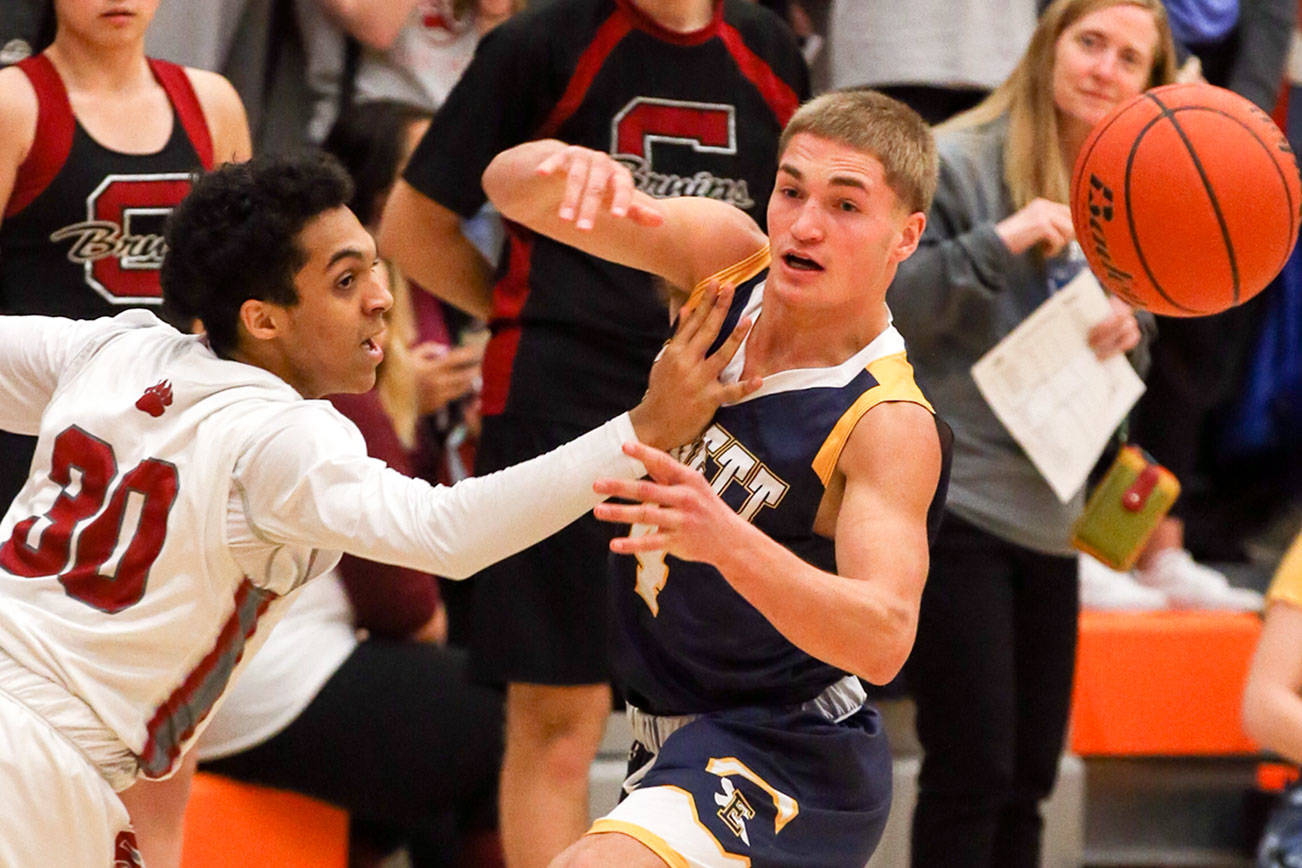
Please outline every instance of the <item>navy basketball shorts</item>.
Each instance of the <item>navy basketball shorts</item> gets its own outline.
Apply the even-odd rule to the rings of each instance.
[[[670,734],[657,755],[636,741],[630,757],[630,777],[624,786],[628,794],[612,812],[595,822],[588,834],[619,832],[633,837],[657,853],[668,865],[701,868],[736,868],[747,863],[758,868],[863,868],[880,840],[890,810],[892,766],[889,748],[877,711],[867,706],[837,724],[810,710],[748,708],[705,714]]]
[[[455,588],[453,597],[466,594],[468,601],[448,599],[450,618],[464,618],[472,679],[479,683],[500,684],[511,682],[552,685],[583,685],[609,682],[608,546],[615,530],[587,514],[547,539],[476,574]],[[475,475],[483,475],[532,458],[585,433],[588,429],[566,423],[498,416],[486,418],[476,460]],[[453,606],[467,607],[469,611],[453,612]],[[493,522],[493,515],[484,515],[483,521]]]

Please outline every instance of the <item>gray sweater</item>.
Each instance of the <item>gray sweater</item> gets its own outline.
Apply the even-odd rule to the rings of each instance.
[[[1083,506],[1082,493],[1062,504],[978,392],[970,367],[1048,297],[1048,279],[1043,259],[1033,252],[1013,256],[995,232],[995,223],[1014,212],[1001,168],[1007,123],[1001,121],[940,136],[940,182],[922,242],[913,256],[902,264],[887,296],[898,329],[905,337],[918,381],[956,436],[947,508],[991,534],[1027,548],[1051,554],[1071,554],[1069,528]]]

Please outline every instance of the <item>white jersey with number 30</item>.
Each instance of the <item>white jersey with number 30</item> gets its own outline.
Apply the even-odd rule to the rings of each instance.
[[[303,400],[287,383],[262,368],[220,359],[198,338],[180,334],[144,311],[132,311],[111,319],[83,322],[31,317],[0,317],[0,428],[40,436],[29,480],[0,523],[0,687],[26,701],[86,750],[116,787],[137,770],[151,777],[166,774],[216,702],[270,603],[335,564],[341,550],[449,576],[464,576],[562,527],[597,502],[590,483],[597,475],[637,476],[640,466],[619,454],[619,444],[634,437],[624,416],[540,460],[449,489],[410,479],[369,458],[358,430],[324,401]]]

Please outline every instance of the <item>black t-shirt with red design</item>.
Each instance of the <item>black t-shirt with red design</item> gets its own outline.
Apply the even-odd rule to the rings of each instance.
[[[705,195],[733,203],[762,223],[775,172],[778,133],[808,92],[808,73],[792,34],[778,18],[747,0],[721,0],[709,25],[693,34],[665,31],[625,0],[543,0],[486,35],[472,64],[441,109],[403,174],[407,182],[440,204],[468,218],[484,203],[480,175],[496,153],[528,140],[551,137],[609,152],[631,168],[639,188],[654,196]],[[668,333],[667,315],[650,275],[611,264],[511,225],[493,296],[492,336],[484,363],[484,411],[591,426],[633,405],[645,390],[648,368]]]

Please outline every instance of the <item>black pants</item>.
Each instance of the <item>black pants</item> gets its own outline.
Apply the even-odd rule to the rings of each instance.
[[[929,125],[936,125],[963,111],[972,108],[988,95],[988,91],[977,89],[951,88],[925,85],[886,85],[875,88],[885,94],[904,103],[915,110]]]
[[[406,845],[416,868],[453,865],[463,830],[494,823],[496,784],[502,749],[501,696],[494,690],[468,683],[464,653],[425,643],[371,639],[361,643],[290,726],[267,741],[241,753],[204,764],[200,768],[241,780],[301,792],[343,807],[350,813],[351,834],[378,846]]]
[[[1131,413],[1130,438],[1176,475],[1184,488],[1171,513],[1187,522],[1186,545],[1198,558],[1229,560],[1242,558],[1241,543],[1290,495],[1284,474],[1275,473],[1276,461],[1266,458],[1266,467],[1240,466],[1227,461],[1220,444],[1226,419],[1243,386],[1245,370],[1259,331],[1267,295],[1280,289],[1274,286],[1247,303],[1213,316],[1185,318],[1158,317],[1158,336],[1152,347],[1152,366],[1146,379],[1147,389]]]
[[[0,515],[4,515],[28,478],[36,444],[37,438],[0,431]]]
[[[933,547],[930,573],[923,595],[917,641],[904,671],[917,705],[917,733],[924,751],[912,831],[912,864],[918,868],[978,867],[1038,868],[1042,825],[1038,804],[1052,791],[1067,724],[1074,665],[1079,604],[1076,558],[1048,556],[1005,542],[948,513]]]

